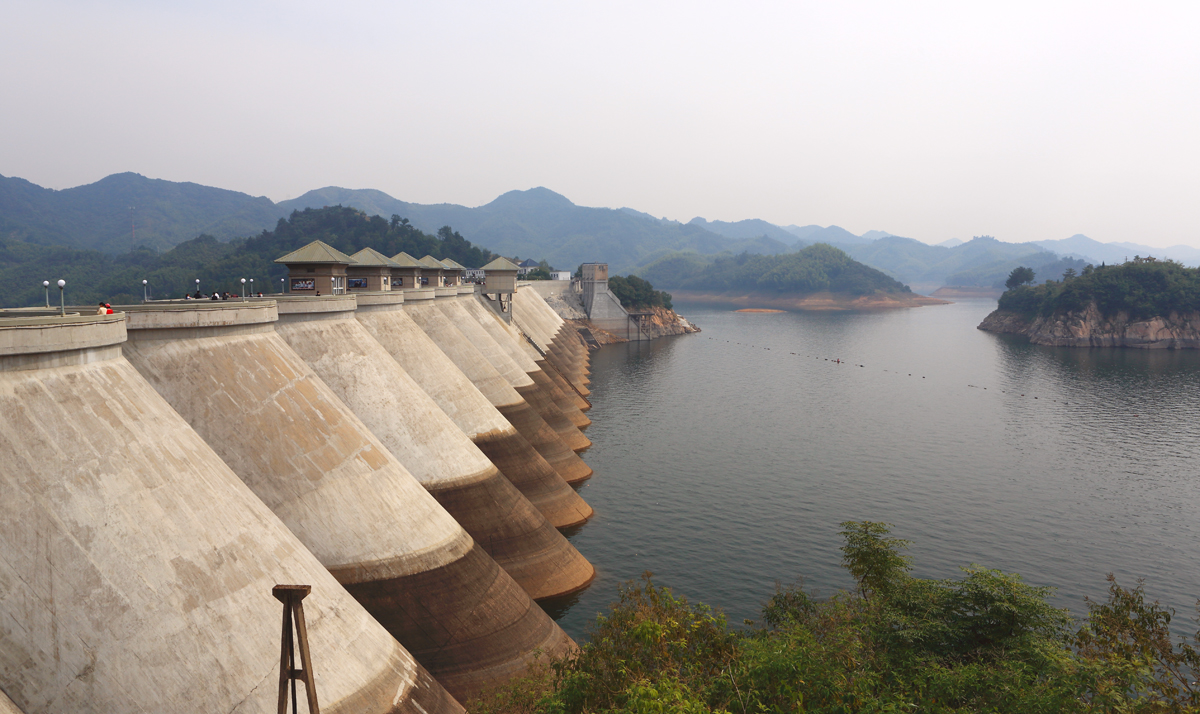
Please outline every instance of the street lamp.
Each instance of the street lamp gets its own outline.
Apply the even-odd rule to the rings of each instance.
[[[45,305],[48,310],[49,306],[48,290],[50,283],[48,280],[44,280],[43,284],[45,292]]]
[[[143,299],[143,303],[148,302],[148,281],[144,278],[142,281],[144,295]]]
[[[64,292],[66,281],[60,278],[57,282],[58,287],[60,291],[60,306],[61,316],[65,317],[65,303]]]
[[[200,279],[195,279],[197,297],[199,297],[199,291]]]
[[[251,278],[249,279],[250,285],[250,295],[252,298],[255,296],[253,282],[254,284],[254,280],[255,279]]]
[[[281,289],[280,293],[283,294],[285,291],[285,278],[280,278],[281,285]]]
[[[246,296],[245,293],[245,286],[247,281],[244,277],[240,279],[242,294],[242,301],[245,301]]]

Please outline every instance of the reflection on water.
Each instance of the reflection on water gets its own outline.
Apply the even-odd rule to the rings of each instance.
[[[1145,575],[1149,593],[1187,612],[1200,589],[1197,549],[1200,356],[1197,352],[1047,348],[974,329],[995,301],[964,301],[957,304],[881,313],[738,313],[682,305],[704,333],[604,349],[593,355],[588,460],[596,475],[579,490],[598,515],[569,538],[599,570],[595,584],[553,613],[573,636],[616,596],[616,584],[650,570],[682,594],[725,609],[733,622],[753,617],[776,583],[805,576],[808,585],[826,593],[849,583],[839,566],[839,522],[866,519],[893,522],[897,536],[911,539],[917,575],[948,578],[972,561],[1022,573],[1028,581],[1059,586],[1059,604],[1081,613],[1083,595],[1102,596],[1109,570],[1126,583]]]

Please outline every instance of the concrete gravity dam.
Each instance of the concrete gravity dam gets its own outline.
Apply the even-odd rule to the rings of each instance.
[[[536,653],[566,654],[577,646],[536,602],[586,589],[596,570],[558,531],[585,523],[594,511],[570,485],[587,479],[588,349],[537,293],[517,282],[517,267],[502,258],[486,266],[486,285],[463,285],[463,267],[451,262],[365,250],[351,257],[316,241],[276,261],[288,267],[290,294],[273,299],[152,301],[96,315],[94,308],[0,310],[0,554],[0,712],[274,711],[281,679],[278,583],[311,585],[305,604],[314,689],[323,712],[454,713],[470,696],[524,672]]]

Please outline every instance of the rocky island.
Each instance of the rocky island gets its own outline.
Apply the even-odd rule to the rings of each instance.
[[[1068,270],[1061,281],[1050,280],[1040,285],[1013,284],[1000,298],[998,309],[987,316],[977,329],[991,332],[1026,336],[1033,344],[1064,347],[1126,347],[1148,349],[1200,349],[1200,269],[1188,268],[1176,262],[1136,257],[1121,265],[1095,267],[1088,265],[1079,276]]]

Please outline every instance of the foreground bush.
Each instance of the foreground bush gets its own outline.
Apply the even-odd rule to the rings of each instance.
[[[904,541],[890,537],[886,524],[846,522],[843,564],[855,579],[856,589],[820,601],[800,587],[779,588],[763,608],[763,625],[743,632],[731,631],[724,616],[655,584],[650,574],[621,588],[619,601],[593,625],[589,641],[574,655],[558,662],[539,662],[527,677],[468,705],[476,714],[618,712],[636,714],[727,712],[735,714],[799,712],[1200,712],[1200,695],[1194,682],[1200,663],[1193,637],[1174,642],[1169,630],[1172,611],[1145,600],[1142,584],[1125,590],[1110,576],[1109,597],[1105,603],[1088,602],[1089,616],[1081,626],[1047,602],[1051,589],[1026,585],[1019,576],[972,565],[955,581],[912,578]]]

